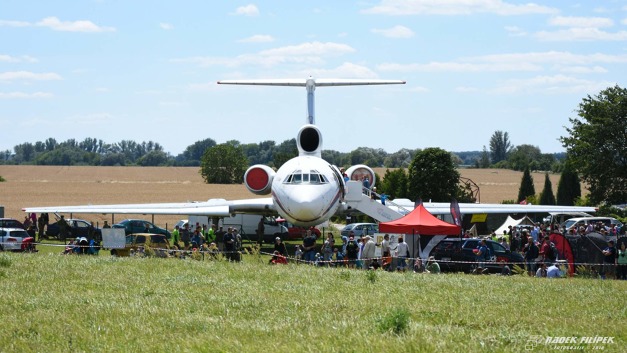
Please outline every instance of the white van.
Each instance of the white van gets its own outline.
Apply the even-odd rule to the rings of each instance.
[[[565,221],[563,226],[567,233],[570,233],[572,229],[575,233],[579,227],[583,226],[584,228],[591,224],[595,225],[600,222],[604,224],[604,226],[609,227],[613,224],[617,227],[623,227],[622,223],[616,219],[611,217],[580,217],[578,218],[572,218]]]
[[[257,230],[261,215],[243,214],[236,214],[232,216],[223,218],[218,221],[218,227],[222,226],[225,230],[229,227],[237,228],[244,240],[248,239],[254,242],[257,241]],[[280,237],[283,241],[288,239],[288,228],[276,220],[275,217],[264,216],[264,242],[270,243],[274,241],[276,237]],[[189,223],[192,230],[197,224],[210,226],[212,223],[210,218],[206,216],[189,216],[188,219],[179,221],[177,224],[182,228],[184,224]]]
[[[235,214],[235,215],[221,219],[218,225],[224,227],[224,229],[231,227],[238,229],[243,239],[248,239],[252,241],[257,241],[257,228],[262,216],[258,215],[244,214]],[[283,240],[288,239],[288,228],[276,221],[275,217],[269,216],[264,217],[264,234],[263,241],[269,243],[274,242],[275,238],[279,237]]]

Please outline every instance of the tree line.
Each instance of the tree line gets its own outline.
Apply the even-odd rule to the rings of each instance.
[[[208,138],[189,145],[183,152],[175,156],[164,150],[161,144],[151,141],[138,142],[126,139],[116,143],[108,143],[96,138],[89,137],[81,141],[70,139],[60,142],[53,138],[33,143],[27,142],[14,146],[13,151],[7,150],[0,152],[0,164],[57,165],[128,166],[200,166],[202,157],[206,150],[217,145],[215,140]],[[511,149],[507,132],[496,131],[492,137],[490,153],[485,151],[451,152],[454,165],[481,168],[502,168],[522,170],[528,165],[534,170],[545,170],[558,171],[562,168],[561,163],[565,157],[565,153],[549,154],[542,154],[537,146],[523,145]],[[380,148],[360,147],[350,152],[341,152],[333,150],[322,150],[322,158],[334,165],[345,166],[364,164],[374,167],[408,168],[415,154],[421,150],[402,148],[398,152],[389,153]],[[264,164],[277,168],[285,161],[298,154],[295,138],[278,144],[274,141],[243,144],[235,139],[224,143],[241,149],[248,161],[248,165]],[[496,144],[492,148],[492,140],[499,138],[510,147],[502,154],[500,145]],[[495,157],[501,154],[506,157]]]

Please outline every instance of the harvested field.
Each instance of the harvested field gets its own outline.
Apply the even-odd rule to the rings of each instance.
[[[0,175],[8,181],[0,183],[0,205],[5,207],[5,217],[24,219],[23,207],[60,205],[105,204],[132,203],[200,201],[212,198],[237,199],[260,197],[249,193],[244,185],[220,185],[204,183],[197,167],[98,167],[76,166],[0,166]],[[516,199],[523,173],[508,170],[496,169],[460,169],[461,175],[474,181],[480,188],[481,203],[499,203],[503,200]],[[170,226],[178,220],[180,216],[155,216],[155,223]],[[101,223],[105,220],[111,220],[111,215],[73,215],[77,217]],[[532,173],[537,194],[542,190],[545,176],[541,173]],[[559,175],[550,175],[554,192],[556,193]],[[385,175],[385,167],[374,170],[381,176]],[[126,215],[117,215],[116,220],[124,219]],[[144,219],[148,216],[137,215]]]

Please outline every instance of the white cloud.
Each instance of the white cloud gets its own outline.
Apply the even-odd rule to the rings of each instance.
[[[572,28],[568,29],[550,32],[548,31],[542,31],[535,33],[535,37],[543,41],[622,41],[627,40],[627,31],[614,32],[614,33],[603,31],[597,28]]]
[[[246,38],[238,40],[238,42],[247,43],[266,43],[275,41],[275,38],[270,35],[253,35],[253,36]]]
[[[305,77],[309,76],[318,77],[349,78],[354,78],[373,79],[378,78],[376,73],[365,66],[352,63],[348,62],[345,62],[341,65],[333,69],[327,70],[320,69],[316,70],[309,70],[306,72],[302,72],[301,76]]]
[[[382,35],[389,38],[410,38],[414,36],[414,32],[410,29],[400,25],[387,29],[372,29],[371,32]]]
[[[23,62],[34,63],[38,61],[37,59],[30,56],[24,55],[18,57],[14,56],[0,54],[0,62],[18,63]]]
[[[68,21],[61,21],[56,17],[47,17],[35,23],[20,21],[12,21],[0,20],[0,26],[23,27],[35,26],[42,27],[46,27],[56,31],[81,32],[110,32],[115,31],[116,28],[99,26],[88,20]]]
[[[337,56],[349,53],[355,52],[355,49],[345,44],[329,42],[320,42],[316,41],[314,42],[306,42],[298,45],[281,47],[262,51],[258,54],[266,56],[276,56],[274,55],[289,56],[315,55],[322,56]]]
[[[506,62],[500,63],[495,63],[447,62],[432,62],[424,64],[416,63],[408,64],[386,63],[377,66],[380,71],[399,72],[467,72],[496,72],[519,71],[538,71],[543,70],[541,66],[530,63],[510,63]]]
[[[526,36],[527,34],[525,31],[520,28],[516,26],[506,26],[505,29],[510,35],[511,36],[515,37],[519,37]]]
[[[27,27],[32,25],[28,22],[22,21],[4,20],[0,20],[0,26],[17,27]]]
[[[561,72],[568,73],[586,74],[601,73],[606,73],[609,71],[603,67],[599,66],[594,66],[590,67],[584,66],[564,66],[562,67],[558,67],[557,70]]]
[[[592,27],[596,28],[603,27],[610,27],[614,24],[612,20],[608,18],[598,17],[575,17],[557,16],[549,19],[549,24],[554,26],[577,27],[581,27],[588,28]]]
[[[245,54],[234,57],[196,57],[173,59],[170,61],[181,63],[192,63],[202,67],[213,66],[223,66],[232,68],[250,65],[255,65],[265,67],[269,67],[289,63],[294,63],[308,65],[312,66],[317,65],[323,65],[327,57],[337,57],[349,53],[355,52],[355,49],[345,44],[329,42],[306,42],[298,45],[279,47],[249,54]]]
[[[30,80],[36,81],[57,80],[61,80],[62,78],[61,76],[55,73],[36,73],[25,71],[15,71],[13,72],[6,72],[0,73],[0,81]]]
[[[164,29],[165,30],[170,30],[174,29],[174,26],[172,24],[168,23],[163,23],[163,22],[159,24],[160,28]]]
[[[539,76],[528,79],[520,79],[508,80],[491,92],[503,94],[528,93],[533,93],[556,94],[560,93],[579,94],[584,94],[592,92],[597,92],[614,84],[606,81],[598,81],[586,80],[564,75],[554,75],[552,76]]]
[[[69,21],[61,21],[55,17],[48,17],[36,23],[37,26],[47,27],[54,30],[58,31],[79,32],[108,32],[115,31],[115,28],[111,27],[102,27],[97,25],[92,22],[87,20]]]
[[[53,97],[53,94],[45,92],[23,93],[25,92],[0,92],[0,99],[30,99],[49,98]]]
[[[252,4],[248,4],[250,5],[242,6],[238,7],[235,11],[235,15],[253,16],[257,16],[259,15],[259,11],[256,5]]]
[[[401,15],[466,15],[476,13],[491,13],[499,15],[551,14],[559,12],[557,9],[539,5],[533,3],[519,4],[513,4],[499,0],[448,0],[444,1],[432,0],[381,0],[379,5],[360,11],[363,13],[368,14]]]
[[[621,21],[621,22],[623,25],[627,25],[627,18],[626,18]]]
[[[571,70],[583,73],[599,73],[605,71],[597,64],[614,64],[627,63],[627,55],[590,54],[586,55],[575,54],[567,52],[551,51],[547,52],[539,52],[504,54],[489,55],[460,58],[456,61],[400,64],[396,63],[385,63],[378,66],[380,71],[401,72],[527,72],[551,70]]]

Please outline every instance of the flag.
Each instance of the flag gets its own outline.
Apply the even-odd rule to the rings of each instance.
[[[450,212],[452,216],[454,224],[461,227],[461,220],[462,216],[460,210],[459,205],[456,199],[452,198],[450,205]]]

